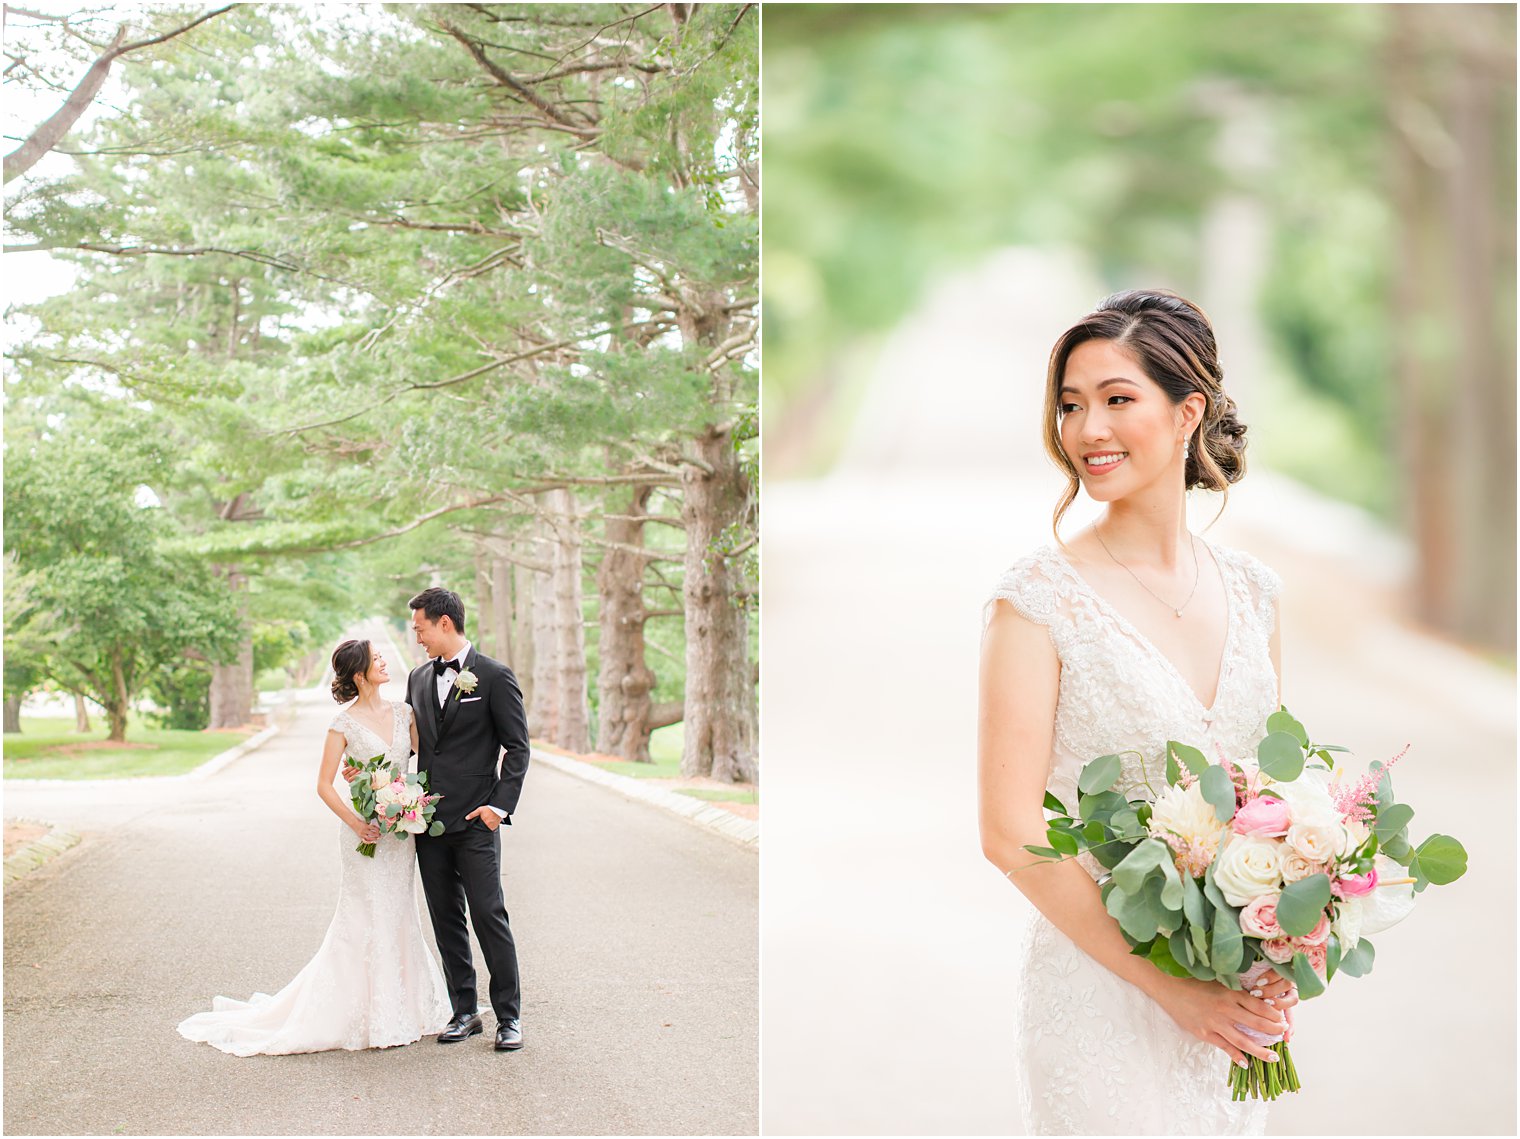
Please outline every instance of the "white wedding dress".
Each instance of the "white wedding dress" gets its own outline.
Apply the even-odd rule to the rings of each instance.
[[[1251,555],[1209,545],[1224,581],[1229,610],[1226,640],[1214,704],[1206,709],[1173,664],[1091,588],[1055,548],[1046,546],[1010,567],[992,596],[1008,600],[1025,618],[1047,627],[1062,664],[1048,790],[1074,813],[1077,807],[1077,778],[1084,764],[1100,756],[1134,750],[1144,757],[1152,786],[1164,778],[1165,743],[1170,738],[1200,746],[1208,756],[1251,757],[1277,704],[1277,678],[1268,652],[1280,579]],[[1031,1134],[1262,1134],[1267,1108],[1261,1101],[1231,1102],[1225,1053],[1183,1032],[1157,1003],[1100,965],[1036,911],[1030,919],[1018,958],[1020,981],[1015,1021],[1021,1105]],[[1125,754],[1119,790],[1134,798],[1147,797],[1139,758]],[[1088,854],[1078,859],[1096,880],[1107,872]]]
[[[357,853],[358,840],[349,826],[338,824],[341,881],[336,911],[318,952],[288,985],[272,996],[256,992],[248,1003],[217,995],[211,1011],[193,1015],[177,1026],[181,1035],[238,1056],[378,1048],[407,1044],[441,1030],[451,1018],[451,1008],[442,972],[423,939],[416,897],[416,864],[413,840],[382,833],[372,859]],[[415,771],[410,751],[411,707],[399,701],[393,705],[393,731],[391,745],[344,710],[329,725],[345,736],[345,755],[361,762],[383,753],[390,762]]]

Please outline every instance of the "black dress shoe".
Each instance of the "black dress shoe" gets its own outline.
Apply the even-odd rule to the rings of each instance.
[[[511,1051],[521,1049],[523,1045],[523,1038],[519,1019],[514,1018],[499,1023],[496,1032],[494,1050],[499,1051]]]
[[[437,1042],[442,1043],[458,1042],[483,1032],[483,1018],[478,1014],[456,1015],[437,1036]]]

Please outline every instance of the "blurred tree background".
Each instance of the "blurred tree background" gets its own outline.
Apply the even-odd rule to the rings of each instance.
[[[464,595],[470,639],[519,673],[535,739],[646,762],[654,730],[682,723],[682,773],[752,781],[756,774],[758,14],[753,5],[362,5],[7,9],[7,85],[58,108],[15,129],[6,163],[6,251],[68,260],[73,287],[7,312],[14,336],[5,378],[7,731],[19,730],[19,701],[44,685],[98,699],[151,693],[179,728],[247,723],[257,687],[312,683],[342,629],[362,615],[405,616],[408,596],[433,583]]]
[[[1414,594],[1421,619],[1468,642],[1512,654],[1515,634],[1515,8],[1507,5],[779,5],[765,11],[765,423],[767,478],[816,474],[828,467],[866,394],[862,381],[874,348],[937,278],[1010,245],[1076,249],[1110,288],[1165,284],[1199,300],[1233,337],[1222,345],[1230,390],[1243,392],[1257,455],[1284,474],[1369,510],[1408,535],[1416,552]],[[1043,372],[1044,359],[1009,364]]]

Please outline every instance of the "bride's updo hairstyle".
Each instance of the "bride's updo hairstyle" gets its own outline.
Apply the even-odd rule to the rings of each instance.
[[[331,689],[334,700],[340,704],[355,700],[359,693],[353,676],[367,674],[372,660],[372,645],[366,640],[348,640],[339,645],[332,656],[331,663],[334,674]]]
[[[1059,337],[1050,356],[1044,411],[1046,452],[1070,480],[1052,516],[1056,532],[1066,511],[1075,500],[1081,485],[1077,470],[1062,447],[1060,433],[1060,392],[1068,359],[1077,346],[1088,341],[1109,341],[1132,356],[1145,374],[1177,405],[1195,391],[1205,397],[1204,414],[1193,434],[1183,477],[1185,491],[1198,487],[1224,492],[1245,474],[1246,426],[1237,419],[1235,404],[1222,388],[1223,376],[1211,323],[1199,306],[1167,290],[1131,290],[1113,294]]]

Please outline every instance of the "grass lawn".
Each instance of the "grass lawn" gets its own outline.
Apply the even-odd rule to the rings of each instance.
[[[3,774],[6,779],[90,779],[183,774],[252,735],[256,729],[207,732],[159,729],[134,714],[129,720],[126,746],[107,743],[104,723],[86,735],[73,732],[73,718],[22,718],[22,733],[4,736]]]
[[[758,803],[758,791],[754,789],[742,789],[728,790],[717,788],[676,788],[677,793],[707,801],[722,801],[746,803]]]

